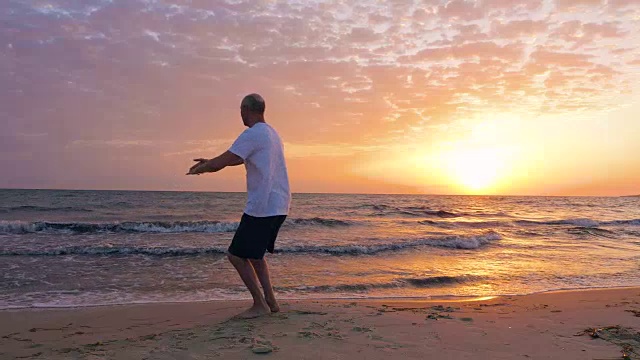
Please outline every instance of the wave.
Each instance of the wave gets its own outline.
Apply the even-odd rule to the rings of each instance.
[[[395,251],[422,246],[426,246],[457,249],[476,249],[488,244],[493,241],[502,239],[502,236],[496,232],[492,231],[483,235],[469,236],[446,236],[421,239],[405,242],[368,245],[350,245],[328,246],[291,246],[282,248],[281,252],[290,253],[323,253],[335,255],[370,255],[382,252]]]
[[[133,222],[111,223],[74,223],[40,222],[4,221],[0,221],[0,233],[11,234],[46,233],[82,234],[93,233],[175,233],[198,232],[208,233],[231,232],[235,231],[238,226],[239,222],[196,221],[156,222]]]
[[[396,208],[396,209],[384,211],[385,212],[376,212],[368,215],[371,216],[388,216],[397,215],[415,217],[423,217],[446,218],[453,218],[460,217],[464,216],[464,215],[446,211],[444,210],[414,210],[408,209]]]
[[[398,207],[382,204],[363,204],[353,207],[356,209],[367,209],[376,211],[371,216],[405,215],[418,217],[422,217],[426,216],[444,218],[450,218],[463,216],[464,215],[453,212],[444,210],[433,210],[432,208],[424,206],[416,206]]]
[[[429,216],[443,218],[451,218],[460,217],[464,215],[453,212],[442,210],[433,210],[429,208],[423,207],[408,207],[401,210],[414,214],[422,216]]]
[[[501,217],[512,218],[513,216],[504,212],[496,212],[478,211],[466,212],[450,210],[435,210],[431,207],[425,206],[415,206],[397,207],[381,204],[364,204],[354,207],[356,209],[368,209],[377,211],[372,216],[385,216],[397,214],[419,217],[455,218],[462,217],[480,217]]]
[[[516,224],[521,225],[571,225],[585,227],[594,227],[599,225],[599,222],[586,218],[579,218],[577,219],[572,219],[552,220],[548,221],[528,220],[519,220],[515,221]]]
[[[2,208],[2,212],[9,212],[13,211],[20,212],[93,212],[93,210],[84,208],[70,207],[50,207],[44,206],[22,205],[24,206],[8,207]]]
[[[378,211],[386,210],[391,209],[395,209],[395,208],[388,205],[382,204],[361,204],[354,207],[357,209],[370,209]]]
[[[73,234],[104,233],[209,233],[234,232],[237,228],[240,222],[198,221],[174,221],[138,222],[94,223],[78,223],[46,222],[0,221],[0,234],[58,233]],[[334,219],[317,217],[313,218],[288,219],[284,224],[303,226],[324,226],[331,227],[352,225],[352,222]]]
[[[441,221],[426,219],[417,222],[418,224],[448,229],[470,228],[472,229],[495,228],[512,228],[519,226],[526,229],[532,226],[547,226],[568,225],[579,228],[587,228],[596,229],[602,226],[640,226],[640,219],[619,220],[609,221],[598,221],[590,219],[565,219],[544,221],[530,220],[513,220],[468,221]]]
[[[618,220],[602,222],[601,225],[629,225],[640,226],[640,219],[631,219],[629,220]]]
[[[275,253],[294,254],[318,254],[341,255],[371,255],[383,252],[389,252],[422,246],[426,246],[455,249],[476,249],[502,238],[497,232],[492,232],[477,236],[448,236],[414,240],[406,242],[369,245],[310,246],[284,246],[276,249]],[[140,255],[163,256],[181,256],[215,254],[223,254],[227,253],[227,247],[186,248],[182,247],[143,247],[121,246],[99,246],[93,247],[72,246],[68,247],[42,250],[36,249],[0,250],[0,256],[47,256],[70,255]]]
[[[194,255],[217,254],[226,254],[227,248],[218,247],[204,248],[190,248],[144,247],[99,246],[95,247],[69,246],[71,247],[42,250],[0,250],[0,256],[53,256],[76,255],[140,255],[163,256],[183,256]]]
[[[470,282],[480,280],[480,277],[476,276],[462,275],[464,276],[439,276],[420,278],[412,278],[402,279],[402,281],[410,284],[415,287],[420,287],[420,288],[436,286],[447,285],[451,285]]]
[[[460,228],[465,228],[480,229],[484,228],[507,227],[511,227],[513,226],[512,222],[508,221],[440,221],[426,220],[422,220],[417,222],[422,225],[432,226],[449,229]]]
[[[276,290],[281,291],[325,292],[340,292],[365,291],[377,289],[381,289],[404,288],[408,287],[417,288],[426,288],[448,286],[478,281],[483,279],[481,277],[464,275],[459,276],[438,276],[419,278],[399,278],[389,282],[375,283],[338,284],[334,285],[299,286],[283,287],[277,287]]]
[[[348,221],[341,220],[328,218],[323,218],[316,217],[312,218],[307,218],[287,219],[284,224],[302,225],[311,226],[315,225],[335,227],[336,226],[349,226],[353,224],[352,222]]]
[[[576,235],[586,235],[598,237],[613,238],[617,238],[616,234],[612,231],[595,227],[576,227],[566,230],[570,233]]]
[[[566,219],[545,221],[525,220],[519,220],[515,221],[516,224],[521,225],[571,225],[579,227],[591,227],[606,226],[625,225],[629,225],[640,226],[640,219],[615,220],[611,221],[598,221],[586,218],[579,218],[575,219]]]

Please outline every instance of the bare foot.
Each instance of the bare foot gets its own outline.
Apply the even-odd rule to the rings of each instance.
[[[270,308],[265,304],[263,305],[255,305],[253,306],[249,309],[235,316],[235,318],[244,319],[248,319],[255,318],[266,315],[271,313]]]
[[[278,304],[275,298],[274,299],[268,300],[266,300],[267,304],[270,309],[270,310],[272,313],[276,313],[280,311],[279,305]]]

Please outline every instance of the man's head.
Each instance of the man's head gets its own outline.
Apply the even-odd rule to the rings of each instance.
[[[256,123],[260,121],[264,121],[265,101],[259,94],[254,93],[248,95],[244,97],[241,103],[241,115],[244,125],[249,127]]]

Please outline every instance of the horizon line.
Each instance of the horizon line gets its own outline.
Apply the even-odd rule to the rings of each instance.
[[[366,193],[344,192],[292,192],[292,194],[307,194],[346,195],[408,195],[431,196],[456,196],[479,197],[610,197],[614,198],[623,197],[640,197],[640,194],[620,195],[532,195],[510,194],[441,194],[419,193]],[[246,191],[225,191],[203,190],[155,190],[133,189],[91,189],[47,188],[22,188],[0,187],[0,190],[19,190],[54,191],[85,191],[138,192],[180,192],[203,193],[246,193]]]

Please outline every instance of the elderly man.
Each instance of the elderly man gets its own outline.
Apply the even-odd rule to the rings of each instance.
[[[188,175],[197,175],[209,172],[216,172],[228,166],[245,165],[248,197],[246,206],[239,225],[228,251],[228,258],[237,271],[253,297],[253,306],[238,316],[244,318],[252,318],[279,311],[279,307],[273,291],[267,263],[264,257],[265,251],[273,252],[277,234],[289,211],[291,197],[282,141],[275,129],[264,121],[265,102],[259,94],[249,94],[241,102],[241,118],[247,129],[238,137],[229,150],[213,159],[194,159],[198,163],[189,169]],[[261,283],[264,295],[260,290]]]

